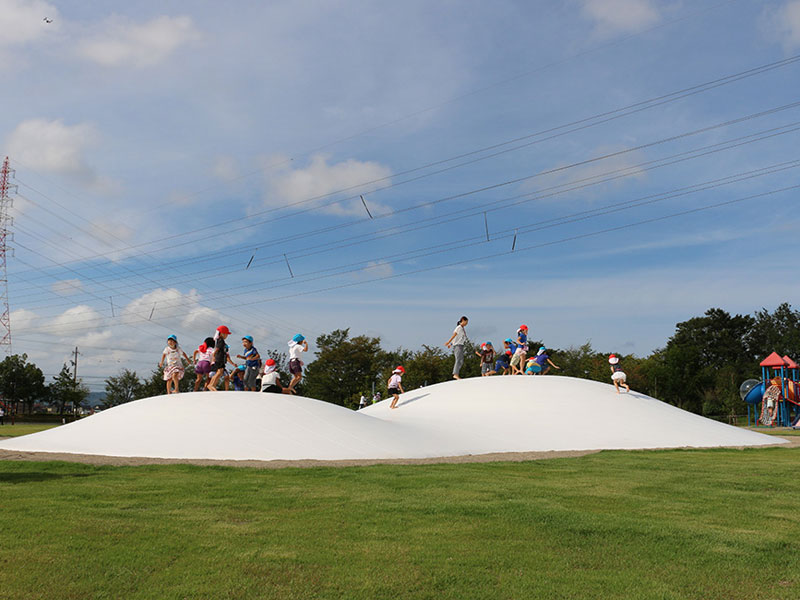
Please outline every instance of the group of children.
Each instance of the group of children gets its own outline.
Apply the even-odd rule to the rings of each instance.
[[[237,365],[231,358],[226,340],[231,333],[227,326],[222,325],[195,350],[191,359],[182,350],[175,335],[169,335],[159,365],[164,369],[163,373],[167,394],[178,393],[180,381],[185,373],[184,363],[193,364],[196,376],[194,391],[215,391],[222,380],[226,391],[232,384],[235,390],[295,394],[295,387],[302,380],[303,367],[302,354],[308,351],[308,344],[303,335],[298,333],[288,343],[289,369],[292,379],[287,387],[281,383],[276,362],[272,359],[263,360],[249,334],[242,338],[243,351],[235,357],[245,362]],[[481,376],[501,375],[546,375],[552,368],[561,369],[552,362],[545,346],[540,347],[536,355],[528,358],[528,326],[523,324],[517,330],[516,339],[506,338],[503,343],[503,352],[496,353],[490,341],[483,343],[475,353],[481,360]],[[467,317],[463,316],[445,347],[453,347],[455,359],[453,378],[460,379],[459,371],[463,364]],[[405,371],[404,367],[396,366],[387,384],[388,392],[392,397],[391,409],[397,408],[399,395],[404,392],[401,381]],[[622,385],[630,391],[618,357],[612,354],[609,358],[613,382],[618,394]],[[360,406],[367,404],[362,395]],[[228,365],[232,366],[231,372],[226,369]]]
[[[496,353],[490,340],[481,344],[480,350],[475,352],[481,362],[481,376],[491,376],[499,373],[503,375],[546,375],[552,368],[561,369],[550,360],[546,346],[540,346],[536,355],[528,358],[528,326],[524,324],[517,329],[516,339],[508,338],[504,339],[502,352]],[[465,316],[461,316],[452,335],[444,345],[453,348],[455,360],[453,378],[460,379],[459,372],[463,363],[463,350],[467,339],[465,329],[469,319]],[[626,375],[622,369],[619,358],[612,353],[609,357],[613,382],[618,394],[622,385],[628,393],[630,389],[626,382]]]
[[[302,378],[303,366],[302,353],[308,351],[308,344],[303,335],[298,333],[288,343],[289,359],[289,370],[292,378],[288,386],[284,387],[280,381],[277,362],[272,359],[263,360],[255,346],[253,336],[245,335],[242,339],[243,351],[235,357],[242,360],[244,364],[235,364],[230,355],[230,348],[226,341],[231,332],[225,325],[218,327],[213,337],[207,337],[201,345],[195,350],[191,360],[180,347],[176,335],[170,335],[158,366],[164,369],[163,378],[166,383],[166,394],[179,393],[179,381],[186,375],[184,361],[188,364],[193,364],[196,376],[194,391],[216,391],[221,381],[227,391],[231,386],[238,391],[258,391],[289,394],[295,394],[295,388]],[[226,369],[228,365],[232,366],[231,370]]]
[[[543,375],[548,373],[551,368],[561,369],[553,363],[548,354],[545,346],[541,346],[536,355],[529,358],[527,356],[529,350],[528,339],[528,326],[523,324],[517,329],[516,340],[507,337],[503,343],[504,347],[502,352],[496,353],[491,342],[481,344],[480,350],[475,353],[481,360],[481,376],[488,376],[494,375],[499,373],[503,375]]]

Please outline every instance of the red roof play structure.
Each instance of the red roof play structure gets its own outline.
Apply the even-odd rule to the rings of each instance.
[[[787,365],[783,358],[776,353],[777,352],[773,352],[759,364],[763,367],[779,368],[787,366]]]
[[[800,368],[796,362],[792,359],[789,357],[785,355],[783,359],[788,368],[792,369],[796,369]]]

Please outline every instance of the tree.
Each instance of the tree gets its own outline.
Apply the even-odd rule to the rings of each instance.
[[[158,367],[151,372],[150,377],[143,382],[133,399],[138,399],[157,396],[166,394],[165,382],[163,378],[164,371],[163,367]],[[183,393],[193,391],[195,378],[195,374],[193,365],[189,365],[185,370],[184,376],[179,383],[179,391]]]
[[[753,324],[746,337],[746,344],[751,355],[756,359],[761,360],[774,351],[781,355],[787,355],[797,358],[800,354],[800,312],[792,309],[791,305],[787,303],[781,303],[772,314],[765,309],[756,312]]]
[[[406,371],[403,377],[403,386],[405,390],[412,390],[423,386],[435,384],[452,378],[453,358],[442,347],[423,345],[422,349],[414,352],[407,352],[396,351],[391,358],[394,358],[381,374],[380,379],[381,393],[385,396],[387,383],[393,368],[402,363]],[[468,357],[465,349],[465,366],[468,361]]]
[[[76,413],[79,406],[88,396],[89,390],[80,380],[75,380],[73,375],[65,364],[49,386],[51,402],[56,403],[59,407],[59,414],[64,415],[66,408],[70,406],[71,412]]]
[[[607,361],[607,355],[599,353],[592,348],[591,342],[588,341],[579,347],[570,347],[564,350],[557,349],[547,353],[553,355],[553,362],[559,366],[562,370],[550,370],[551,374],[603,381],[608,381],[610,374]],[[535,356],[540,346],[538,343],[530,343],[529,356]],[[627,369],[627,361],[623,361]]]
[[[349,338],[349,329],[343,329],[319,336],[316,340],[317,348],[316,359],[306,368],[304,394],[310,397],[345,406],[356,406],[360,395],[372,389],[372,385],[381,373],[390,363],[390,356],[380,348],[380,338],[374,338],[363,335]]]
[[[45,398],[47,394],[47,389],[45,385],[45,378],[41,370],[35,364],[27,362],[27,354],[7,356],[0,364],[0,392],[6,402],[14,404],[14,412],[18,411],[18,403],[22,402],[28,413],[32,412],[33,403],[37,400]]]
[[[118,376],[113,376],[108,378],[105,383],[105,390],[106,394],[104,402],[104,407],[110,407],[129,402],[141,397],[143,385],[136,373],[124,368]]]
[[[719,372],[731,369],[743,376],[756,371],[753,356],[748,350],[745,340],[754,324],[754,317],[739,315],[732,316],[720,308],[713,308],[706,311],[705,315],[677,324],[676,331],[660,354],[659,379],[663,399],[682,408],[703,414],[718,414],[735,400],[735,387],[727,383],[730,378]]]

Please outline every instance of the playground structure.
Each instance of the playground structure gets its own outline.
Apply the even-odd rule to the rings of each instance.
[[[762,369],[762,380],[748,379],[740,387],[740,395],[743,401],[747,403],[748,411],[748,425],[795,427],[800,419],[800,366],[788,356],[781,356],[774,352],[759,363]]]

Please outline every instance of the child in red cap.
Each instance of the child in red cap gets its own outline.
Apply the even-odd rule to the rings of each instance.
[[[211,366],[211,370],[215,372],[205,389],[211,391],[217,391],[216,387],[219,381],[226,373],[225,368],[227,361],[236,366],[230,359],[228,353],[228,347],[225,341],[226,337],[231,333],[227,326],[222,325],[218,327],[214,338],[215,342],[214,351],[214,361]]]
[[[265,360],[265,365],[261,380],[261,391],[268,393],[281,393],[291,395],[294,391],[289,388],[283,386],[280,380],[276,362],[272,359]]]
[[[392,375],[388,383],[388,393],[393,396],[393,399],[390,406],[391,410],[397,408],[397,403],[399,399],[399,394],[404,393],[401,382],[402,376],[405,372],[404,367],[400,366],[393,370]]]

